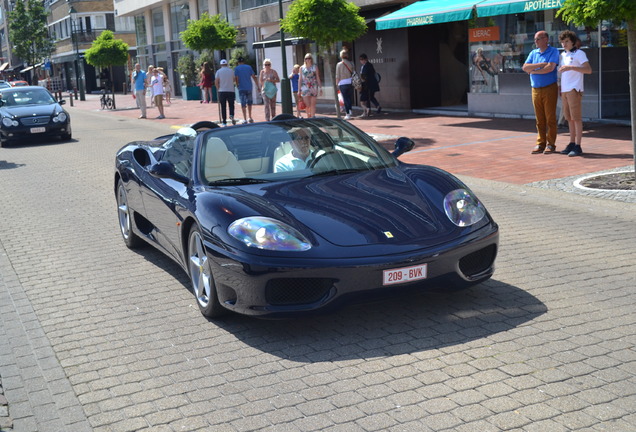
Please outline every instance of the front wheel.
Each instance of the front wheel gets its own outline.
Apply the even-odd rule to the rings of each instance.
[[[141,239],[133,232],[132,225],[131,211],[128,205],[127,194],[123,182],[119,180],[117,187],[117,194],[118,216],[119,223],[122,236],[127,247],[131,249],[138,247],[141,243]]]
[[[200,310],[203,315],[208,318],[214,318],[223,315],[226,311],[219,302],[217,294],[211,267],[203,242],[203,238],[196,224],[190,231],[188,245],[188,268],[194,295]]]
[[[108,109],[114,109],[114,103],[113,99],[109,97],[109,98],[106,99],[106,105]]]

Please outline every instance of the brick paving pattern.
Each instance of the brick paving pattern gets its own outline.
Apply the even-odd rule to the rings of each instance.
[[[470,119],[418,118],[399,128],[388,128],[392,118],[355,121],[364,129],[377,134],[416,136],[419,147],[408,157],[454,161],[452,171],[464,177],[476,168],[480,179],[465,177],[501,226],[501,247],[494,279],[461,293],[410,293],[380,302],[353,304],[332,313],[288,321],[265,321],[232,315],[214,322],[201,317],[182,269],[151,247],[129,252],[119,236],[112,180],[114,152],[126,141],[160,135],[185,118],[171,118],[139,124],[134,110],[108,113],[73,111],[75,142],[0,150],[0,304],[0,376],[9,411],[4,418],[0,399],[0,422],[12,419],[2,430],[27,431],[461,431],[636,431],[636,372],[634,230],[636,219],[632,204],[528,187],[527,182],[550,180],[556,164],[561,177],[629,165],[627,158],[595,157],[587,168],[572,158],[529,154],[534,138],[527,121],[494,121],[487,138],[516,146],[517,152],[489,154],[490,163],[467,161],[466,151],[479,153],[482,129]],[[595,149],[590,137],[590,152],[628,153],[621,129],[601,126],[598,139],[613,146]],[[461,154],[435,156],[428,143]],[[451,150],[452,140],[467,145]],[[499,167],[499,158],[511,163]]]

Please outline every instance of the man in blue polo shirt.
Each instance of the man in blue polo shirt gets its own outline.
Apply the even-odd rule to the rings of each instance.
[[[252,94],[253,87],[252,86],[252,80],[256,84],[259,94],[261,90],[256,76],[252,67],[244,63],[243,57],[238,57],[238,65],[234,68],[234,73],[237,79],[237,85],[239,92],[240,102],[244,119],[248,122],[253,123],[252,114],[252,107],[253,103]]]
[[[534,40],[537,48],[531,52],[523,66],[523,70],[530,75],[532,91],[532,99],[536,120],[536,125],[538,134],[537,143],[531,154],[547,153],[556,153],[557,121],[556,109],[558,97],[557,68],[559,61],[559,53],[556,48],[549,46],[548,34],[544,31],[540,31],[535,34]]]
[[[132,86],[134,90],[134,94],[136,98],[137,104],[141,111],[140,119],[146,118],[146,112],[147,110],[145,97],[146,87],[146,79],[147,77],[146,72],[142,71],[139,62],[135,66],[135,70],[131,76]]]

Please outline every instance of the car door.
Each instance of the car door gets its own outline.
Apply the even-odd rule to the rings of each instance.
[[[173,179],[159,178],[153,176],[146,170],[146,188],[143,194],[143,200],[148,220],[153,226],[151,236],[165,251],[179,262],[183,262],[183,258],[179,225],[182,219],[183,210],[188,207],[188,199],[189,185]],[[175,167],[176,172],[184,176],[190,177],[193,153],[194,139],[176,139],[167,141],[165,152],[159,161],[172,163]]]

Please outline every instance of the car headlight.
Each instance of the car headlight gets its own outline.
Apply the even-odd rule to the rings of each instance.
[[[7,127],[18,126],[19,123],[17,121],[7,117],[6,117],[2,119],[2,124]]]
[[[486,210],[479,200],[470,192],[464,189],[456,189],[446,195],[444,199],[444,209],[447,216],[455,225],[462,227],[470,226],[480,221],[486,214]]]
[[[53,122],[57,122],[62,123],[66,121],[67,119],[67,114],[64,112],[60,112],[58,113],[53,118]]]
[[[295,229],[284,223],[271,218],[255,216],[238,219],[228,227],[228,233],[248,246],[260,249],[282,251],[304,251],[309,250],[312,246],[310,242],[299,232]]]

